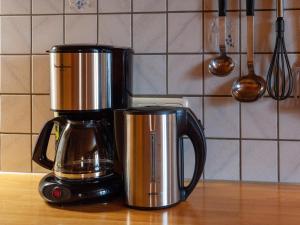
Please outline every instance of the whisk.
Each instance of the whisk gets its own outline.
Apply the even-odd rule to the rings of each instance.
[[[267,76],[267,90],[269,94],[273,99],[278,100],[283,100],[291,96],[293,89],[293,75],[286,49],[284,38],[284,30],[283,7],[283,0],[277,0],[277,12],[276,29],[277,35],[275,47],[273,55]]]

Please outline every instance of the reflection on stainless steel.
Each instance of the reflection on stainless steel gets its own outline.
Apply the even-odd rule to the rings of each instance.
[[[178,165],[177,152],[173,148],[177,148],[176,113],[165,115],[133,115],[127,114],[125,121],[125,159],[125,189],[127,200],[127,204],[131,206],[146,207],[158,207],[171,205],[180,201],[180,195],[178,179]]]
[[[96,172],[78,173],[66,173],[55,171],[54,172],[55,176],[61,179],[74,180],[78,180],[95,179],[101,177],[108,176],[112,175],[112,173],[108,173],[105,171]]]
[[[162,223],[160,224],[164,225],[168,225],[169,223],[169,219],[168,212],[163,212],[162,215]]]
[[[112,53],[50,53],[50,60],[51,104],[51,110],[97,110],[105,108],[110,108],[112,103],[111,101],[112,97],[111,80]]]

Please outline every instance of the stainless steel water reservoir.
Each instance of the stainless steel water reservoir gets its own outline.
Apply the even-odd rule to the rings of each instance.
[[[61,45],[52,47],[49,52],[50,54],[50,83],[51,109],[54,111],[95,111],[108,108],[123,108],[127,107],[127,96],[130,91],[131,58],[132,50],[116,48],[105,46],[81,45]]]

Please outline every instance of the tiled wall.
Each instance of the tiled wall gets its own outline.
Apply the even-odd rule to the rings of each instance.
[[[1,81],[0,85],[1,119],[1,134],[0,165],[2,171],[14,171],[37,172],[45,171],[31,162],[31,153],[36,137],[44,122],[53,116],[49,109],[49,74],[48,57],[45,51],[54,44],[87,43],[100,43],[133,47],[136,53],[134,59],[134,92],[136,96],[182,96],[188,99],[192,108],[204,124],[208,143],[208,152],[204,178],[209,179],[284,182],[300,182],[300,100],[292,98],[279,103],[267,97],[251,104],[241,104],[231,98],[230,89],[233,80],[246,73],[246,35],[245,0],[229,0],[229,9],[227,26],[233,42],[228,43],[227,49],[236,63],[235,71],[228,77],[218,78],[208,74],[207,67],[209,60],[218,52],[217,41],[218,25],[216,21],[217,11],[217,0],[84,0],[82,5],[69,5],[76,0],[0,0],[1,37]],[[276,15],[275,8],[276,0],[260,0],[256,2],[255,29],[255,65],[257,74],[265,76],[268,68],[275,39],[274,23]],[[292,66],[300,64],[300,45],[298,40],[300,31],[300,1],[286,0],[286,42]],[[187,157],[187,177],[190,176],[193,164],[191,143],[186,139]]]

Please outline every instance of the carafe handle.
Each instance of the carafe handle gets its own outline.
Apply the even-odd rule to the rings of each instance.
[[[182,136],[187,135],[193,144],[195,156],[195,169],[191,181],[189,185],[185,187],[183,185],[184,180],[184,176],[185,175],[181,174],[181,185],[182,183],[181,192],[181,197],[184,201],[191,193],[196,186],[203,172],[206,158],[206,142],[203,127],[194,114],[189,108],[184,108],[184,112],[182,115],[183,118],[179,118],[181,121],[179,128],[180,145],[178,145],[182,147]],[[182,152],[184,151],[179,151]]]
[[[52,170],[54,165],[54,162],[47,157],[47,149],[51,133],[53,127],[55,123],[62,123],[62,119],[61,117],[57,117],[47,122],[40,133],[35,146],[33,155],[32,159],[38,164],[43,167],[47,169]]]

